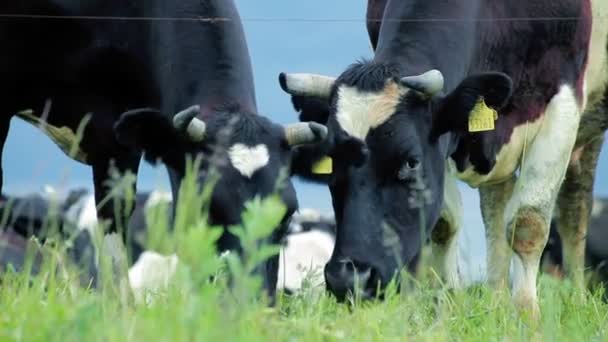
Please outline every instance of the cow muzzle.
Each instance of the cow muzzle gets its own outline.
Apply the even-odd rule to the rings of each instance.
[[[345,300],[350,296],[363,299],[371,299],[375,297],[380,284],[378,273],[373,267],[347,259],[343,259],[338,261],[330,261],[325,267],[324,273],[325,277],[327,290],[329,291],[341,302]]]

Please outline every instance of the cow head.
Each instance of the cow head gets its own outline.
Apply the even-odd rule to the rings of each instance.
[[[323,141],[328,133],[324,125],[313,123],[298,123],[284,127],[273,123],[261,116],[243,112],[237,107],[214,108],[211,113],[203,114],[199,106],[194,106],[171,116],[166,116],[155,110],[145,109],[128,112],[123,115],[115,127],[117,138],[121,143],[144,153],[146,160],[153,162],[160,160],[167,166],[171,175],[174,189],[179,186],[179,181],[184,175],[186,167],[186,156],[203,156],[203,163],[198,176],[200,185],[205,184],[211,165],[219,171],[220,178],[213,191],[210,206],[209,219],[211,224],[227,226],[240,223],[245,202],[257,196],[264,197],[273,193],[278,189],[283,202],[288,209],[282,226],[277,228],[272,242],[276,243],[286,231],[288,219],[297,208],[297,200],[294,188],[288,177],[281,177],[282,170],[290,171],[294,147],[304,145],[312,145]],[[240,245],[236,237],[226,231],[217,244],[219,250],[240,250]],[[276,283],[276,273],[274,281],[270,280],[268,284]],[[283,178],[282,184],[277,183]]]
[[[402,268],[413,269],[424,242],[439,217],[442,203],[445,164],[458,136],[466,133],[470,113],[480,107],[480,98],[489,108],[500,109],[510,96],[512,87],[510,78],[500,73],[486,73],[467,77],[449,94],[443,94],[444,82],[441,71],[431,70],[421,75],[404,77],[399,66],[372,62],[362,62],[353,65],[337,79],[317,75],[301,74],[280,74],[282,89],[292,95],[295,104],[303,104],[303,98],[315,99],[317,108],[319,99],[325,99],[327,118],[329,154],[333,162],[332,172],[328,180],[336,217],[337,229],[336,245],[331,259],[325,269],[326,282],[329,290],[341,300],[350,290],[360,289],[363,297],[375,296]]]

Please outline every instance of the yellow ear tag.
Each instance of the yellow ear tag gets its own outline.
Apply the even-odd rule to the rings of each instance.
[[[495,129],[495,121],[498,117],[497,111],[487,106],[485,102],[483,97],[480,97],[477,102],[475,106],[472,110],[469,117],[468,126],[468,132],[475,132],[490,131]]]
[[[333,170],[333,162],[331,158],[326,156],[312,166],[312,173],[315,174],[331,174]]]

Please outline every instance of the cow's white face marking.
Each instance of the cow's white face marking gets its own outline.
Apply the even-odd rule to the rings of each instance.
[[[239,171],[242,175],[250,179],[254,173],[268,164],[269,160],[269,152],[267,146],[262,144],[252,147],[237,143],[228,150],[229,159],[233,167]]]
[[[396,83],[391,81],[387,83],[383,91],[375,93],[371,92],[363,92],[353,87],[341,86],[338,90],[338,97],[336,115],[337,120],[340,126],[345,132],[364,141],[370,130],[378,127],[384,123],[395,113],[401,99],[406,94],[408,90],[398,86]]]

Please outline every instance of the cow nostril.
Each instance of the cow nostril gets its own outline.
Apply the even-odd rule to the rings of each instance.
[[[377,289],[379,281],[378,272],[373,268],[365,264],[356,262],[349,260],[340,260],[340,261],[328,263],[325,268],[326,288],[337,297],[339,301],[343,301],[347,295],[357,294],[364,298],[369,298],[373,296]]]

